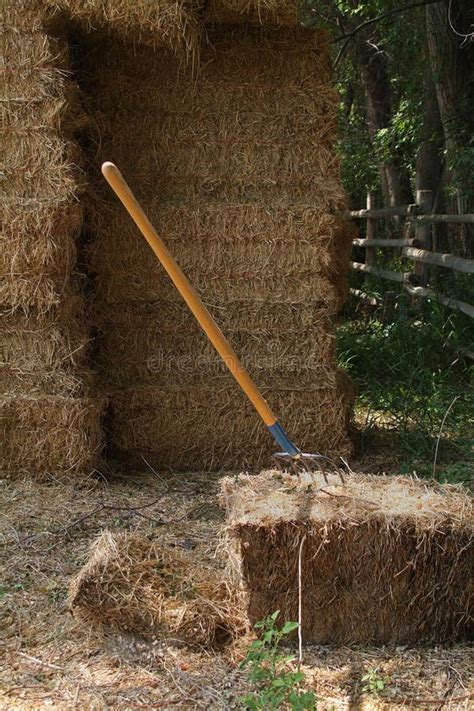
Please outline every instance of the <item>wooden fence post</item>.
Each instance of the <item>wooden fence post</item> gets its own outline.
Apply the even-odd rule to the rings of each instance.
[[[425,222],[416,222],[415,233],[415,238],[421,249],[430,250],[431,246],[431,235],[432,227],[431,223]],[[416,190],[416,202],[418,207],[417,214],[426,215],[431,214],[432,208],[432,190]],[[413,272],[417,275],[420,286],[426,286],[427,282],[427,266],[422,263],[415,263]]]
[[[384,295],[382,313],[381,317],[381,321],[383,324],[387,324],[393,321],[395,313],[396,300],[396,296],[394,291],[387,290]]]
[[[366,224],[366,239],[370,240],[376,238],[377,226],[377,219],[375,218],[368,217]],[[375,256],[375,251],[374,247],[366,246],[365,253],[365,263],[370,266],[374,266]],[[372,191],[367,192],[366,206],[368,210],[375,208],[375,200]]]

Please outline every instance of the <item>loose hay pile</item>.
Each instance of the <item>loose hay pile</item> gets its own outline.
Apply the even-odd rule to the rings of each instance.
[[[88,560],[71,584],[69,594],[70,609],[85,621],[118,629],[146,634],[155,634],[194,645],[217,648],[229,643],[247,628],[241,593],[228,585],[214,570],[193,567],[190,558],[181,550],[137,534],[120,533],[114,535],[105,531],[94,544]]]
[[[328,486],[320,475],[299,480],[269,471],[254,477],[243,475],[223,480],[220,494],[228,515],[228,533],[238,552],[233,557],[235,572],[249,590],[249,618],[254,622],[280,609],[282,620],[298,620],[298,559],[301,545],[302,628],[305,643],[410,644],[424,642],[451,642],[467,638],[472,631],[473,504],[467,493],[458,487],[432,484],[403,477],[349,476],[345,487],[332,474]]]

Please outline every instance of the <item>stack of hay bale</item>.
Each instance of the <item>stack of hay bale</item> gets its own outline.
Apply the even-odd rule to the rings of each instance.
[[[0,402],[2,467],[10,472],[27,471],[37,474],[91,469],[101,445],[100,400],[88,396],[92,377],[87,366],[88,334],[76,274],[76,239],[81,227],[82,211],[77,198],[80,189],[78,172],[71,167],[80,160],[71,134],[81,117],[74,115],[74,85],[65,76],[68,65],[66,44],[54,42],[45,32],[39,5],[9,0],[2,5],[2,50],[4,65],[2,72],[2,154],[1,193],[2,225],[0,305],[3,323]]]
[[[100,418],[103,395],[110,403],[106,419],[110,453],[122,459],[181,469],[259,465],[273,451],[272,439],[215,354],[127,215],[100,178],[100,161],[108,159],[116,162],[287,429],[302,448],[347,456],[352,446],[347,436],[352,394],[334,365],[334,320],[344,300],[350,233],[339,217],[344,204],[334,146],[336,135],[336,96],[331,88],[327,42],[323,33],[305,31],[296,25],[296,0],[214,0],[206,4],[181,0],[87,0],[36,0],[18,3],[8,0],[4,14],[5,90],[3,129],[7,151],[2,184],[5,246],[2,255],[5,278],[1,299],[7,331],[2,383],[4,461],[10,470],[55,471],[90,469],[102,444]],[[92,397],[91,357],[98,372]],[[88,347],[91,332],[97,334],[93,353]],[[89,277],[77,276],[77,262]]]
[[[334,364],[334,319],[344,300],[350,233],[338,216],[344,204],[334,146],[336,135],[336,98],[331,86],[326,36],[293,26],[264,25],[207,23],[206,42],[201,45],[198,71],[169,53],[83,34],[78,75],[87,77],[88,107],[100,134],[100,145],[92,167],[96,181],[101,160],[116,162],[152,220],[282,421],[301,447],[346,457],[351,448],[347,433],[351,397]],[[95,277],[95,321],[99,332],[98,353],[102,384],[111,402],[109,422],[112,449],[117,457],[142,464],[142,455],[158,467],[191,468],[259,465],[272,451],[275,445],[208,342],[122,206],[105,186],[98,186],[88,214],[91,234],[90,265]]]

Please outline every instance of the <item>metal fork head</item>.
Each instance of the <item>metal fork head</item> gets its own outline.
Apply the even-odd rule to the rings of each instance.
[[[327,476],[329,471],[338,475],[343,485],[346,483],[340,467],[338,467],[335,461],[323,455],[316,453],[316,454],[301,452],[297,455],[293,456],[285,452],[279,452],[272,455],[278,469],[283,472],[288,471],[293,475],[300,475],[301,473],[319,471],[323,476],[326,484],[329,484]]]

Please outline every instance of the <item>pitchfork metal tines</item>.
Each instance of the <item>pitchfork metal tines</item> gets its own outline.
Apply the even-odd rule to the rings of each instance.
[[[294,474],[319,468],[326,480],[326,469],[329,463],[344,481],[339,469],[333,461],[318,453],[312,454],[302,452],[291,440],[243,366],[230,344],[205,306],[197,293],[152,225],[118,169],[112,162],[105,162],[102,166],[103,175],[140,230],[209,339],[248,398],[257,411],[267,428],[283,451],[274,455],[275,462],[280,469],[288,468]]]

